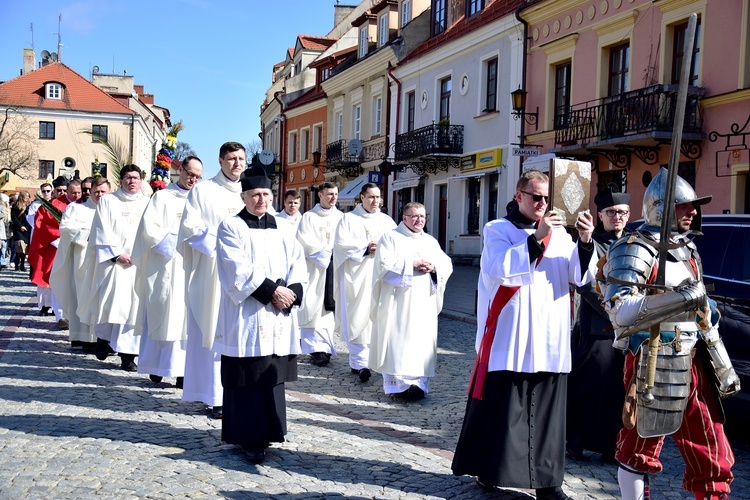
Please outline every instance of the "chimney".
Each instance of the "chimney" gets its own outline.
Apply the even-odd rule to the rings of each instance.
[[[334,7],[335,10],[334,15],[334,27],[338,26],[344,19],[348,15],[357,7],[354,5],[344,5],[340,4],[338,0]]]
[[[33,49],[25,48],[23,51],[23,74],[27,74],[33,71],[36,67],[35,52]]]

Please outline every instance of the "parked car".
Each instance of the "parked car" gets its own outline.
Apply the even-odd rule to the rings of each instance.
[[[714,287],[708,294],[716,300],[722,316],[719,326],[720,331],[735,369],[741,380],[742,390],[739,394],[724,403],[728,414],[728,424],[732,431],[739,432],[745,427],[740,419],[750,418],[750,214],[740,215],[703,215],[703,236],[697,237],[695,241],[702,259],[705,285]]]

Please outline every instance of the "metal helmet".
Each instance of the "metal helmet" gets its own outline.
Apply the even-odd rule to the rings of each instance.
[[[660,227],[664,212],[664,201],[668,172],[666,168],[661,168],[657,175],[655,176],[647,188],[644,196],[642,208],[645,224],[649,226]],[[691,185],[682,178],[677,175],[675,190],[675,206],[685,203],[692,203],[698,213],[693,219],[690,229],[694,231],[700,232],[702,223],[701,206],[710,202],[712,198],[711,194],[708,196],[698,197]],[[672,224],[672,229],[676,228],[674,220]]]

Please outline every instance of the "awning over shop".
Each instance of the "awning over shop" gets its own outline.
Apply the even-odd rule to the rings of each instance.
[[[391,187],[392,191],[394,191],[402,189],[415,187],[419,185],[421,177],[411,177],[409,178],[403,178],[397,179],[393,181]]]
[[[339,193],[338,202],[340,206],[354,206],[358,201],[358,196],[361,190],[362,186],[368,182],[368,173],[365,173],[356,178],[352,181]]]
[[[493,168],[477,170],[473,170],[469,172],[458,174],[447,179],[451,180],[457,180],[484,176],[482,175],[488,174],[501,173],[503,167],[496,167],[498,168]]]

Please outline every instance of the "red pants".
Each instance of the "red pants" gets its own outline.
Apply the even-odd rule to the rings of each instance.
[[[734,455],[724,431],[719,404],[713,391],[712,382],[706,374],[697,355],[693,360],[691,371],[691,386],[681,427],[672,435],[686,464],[682,487],[691,493],[705,492],[729,493],[733,476],[731,469],[735,462]],[[616,460],[636,470],[651,474],[661,472],[662,466],[659,457],[664,441],[664,436],[659,437],[643,438],[638,435],[636,428],[630,429],[622,428],[618,435]],[[624,379],[627,392],[627,385],[633,378],[638,358],[628,351],[626,357],[624,371]]]

